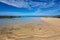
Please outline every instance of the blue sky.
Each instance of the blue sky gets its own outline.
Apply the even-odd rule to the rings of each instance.
[[[50,16],[55,15],[60,15],[60,0],[0,0],[0,15],[14,15],[18,16],[23,15],[50,15],[48,16],[52,15]]]

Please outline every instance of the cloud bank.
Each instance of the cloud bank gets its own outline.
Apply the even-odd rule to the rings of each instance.
[[[47,14],[55,14],[53,15],[58,14],[60,14],[58,12],[60,9],[60,2],[59,0],[57,4],[56,1],[58,0],[0,0],[0,2],[2,2],[9,5],[20,8],[24,8],[31,9],[37,7],[37,10],[31,15],[42,15],[40,14],[44,15],[43,14],[49,15]],[[45,11],[42,11],[41,8],[46,8],[49,10]],[[52,8],[54,9],[48,9],[49,8],[53,7]],[[8,14],[10,14],[9,12]],[[19,12],[18,14],[20,14]],[[58,8],[58,9],[57,10],[57,8]],[[2,13],[1,12],[1,14],[2,14]],[[14,14],[13,13],[13,15],[14,15]],[[17,15],[17,14],[16,13],[16,15]]]
[[[27,9],[35,7],[45,8],[52,7],[54,4],[55,6],[55,0],[0,0],[0,2],[6,3],[6,4],[20,8],[29,8]]]
[[[39,9],[33,13],[35,14],[33,15],[48,15],[46,16],[51,15],[49,16],[54,15],[60,15],[60,11],[59,13],[60,9],[60,8],[55,9],[51,10],[43,11]]]

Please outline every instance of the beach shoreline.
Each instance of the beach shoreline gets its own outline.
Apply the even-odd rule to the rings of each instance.
[[[30,22],[28,21],[26,22],[22,21],[24,22],[20,22],[18,21],[19,22],[14,22],[11,20],[13,22],[8,23],[8,21],[6,25],[6,23],[0,23],[0,40],[60,40],[60,26],[59,22],[60,24],[60,19],[58,18],[50,18],[40,17],[42,18],[38,18],[40,19],[47,24],[42,23],[44,24],[42,24],[38,22],[33,21],[35,20],[31,20]],[[16,21],[15,19],[14,21]],[[1,24],[2,24],[2,25],[1,26]]]

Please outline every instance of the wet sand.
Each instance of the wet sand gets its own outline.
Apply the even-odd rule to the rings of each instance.
[[[35,18],[37,19],[33,18],[28,20],[20,19],[22,20],[18,19],[17,20],[15,19],[10,20],[12,19],[0,19],[0,40],[60,40],[60,19],[58,18]]]

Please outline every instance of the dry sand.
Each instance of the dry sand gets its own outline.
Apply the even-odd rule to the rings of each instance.
[[[43,20],[45,23],[41,24],[32,21],[29,22],[12,22],[12,23],[0,23],[0,40],[60,40],[60,19],[59,18],[41,18],[41,20]],[[46,24],[45,24],[46,23]]]

